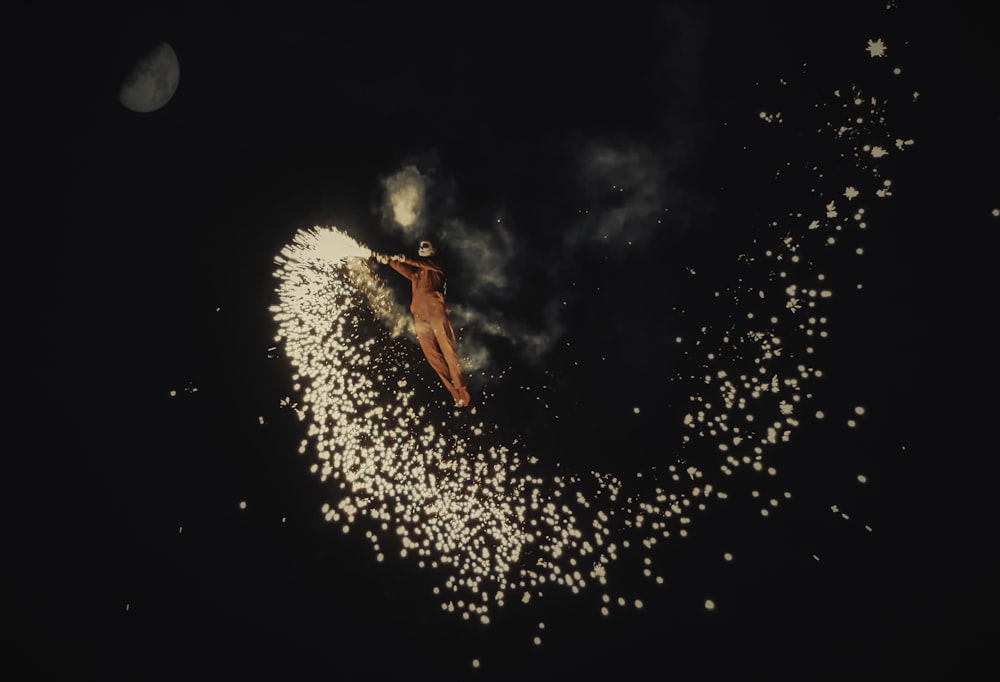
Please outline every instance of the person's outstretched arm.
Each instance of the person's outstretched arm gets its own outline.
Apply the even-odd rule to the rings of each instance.
[[[416,258],[410,258],[402,254],[399,255],[394,257],[392,257],[400,262],[413,267],[429,270],[443,274],[444,272],[440,265],[435,261],[429,258],[420,257]]]
[[[404,276],[411,280],[415,279],[420,269],[405,262],[405,257],[401,255],[397,256],[388,257],[386,262],[395,270]]]

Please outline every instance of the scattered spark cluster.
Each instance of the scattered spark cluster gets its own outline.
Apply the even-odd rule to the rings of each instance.
[[[702,328],[704,338],[695,341],[701,373],[688,376],[690,408],[675,415],[687,428],[678,449],[699,456],[665,461],[658,471],[543,475],[527,444],[504,440],[505,427],[478,419],[475,408],[462,415],[425,397],[412,341],[401,334],[404,317],[368,258],[371,253],[342,230],[330,227],[303,228],[276,258],[279,303],[270,309],[279,329],[276,338],[293,368],[299,418],[309,426],[299,450],[316,454],[312,470],[337,491],[322,513],[345,532],[362,527],[379,561],[389,553],[443,576],[436,590],[444,610],[484,623],[507,602],[530,603],[548,589],[599,591],[603,615],[616,606],[642,608],[641,599],[611,594],[616,561],[631,548],[644,553],[643,576],[657,585],[664,580],[652,567],[653,548],[668,537],[686,535],[697,513],[733,494],[722,489],[739,475],[777,477],[780,458],[774,454],[804,421],[825,419],[824,411],[810,406],[825,374],[817,348],[830,338],[834,285],[813,256],[841,247],[847,259],[864,253],[840,243],[842,234],[860,235],[868,226],[863,200],[892,196],[878,164],[881,159],[914,143],[888,135],[884,102],[851,88],[849,98],[834,90],[836,116],[819,135],[832,131],[853,162],[851,185],[826,183],[812,198],[812,211],[773,221],[755,243],[760,251],[740,254],[732,268],[743,276],[718,301],[734,310],[729,329]],[[769,496],[753,491],[764,517],[792,495],[787,491]],[[761,114],[762,121],[794,123],[794,114]],[[882,40],[868,45],[873,57],[886,55]],[[866,410],[859,406],[848,416],[853,427]],[[704,608],[713,611],[718,605],[706,598]]]

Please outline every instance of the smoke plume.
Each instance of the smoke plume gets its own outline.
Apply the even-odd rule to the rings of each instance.
[[[426,197],[430,182],[428,177],[424,175],[414,165],[409,165],[381,180],[384,190],[382,208],[382,216],[383,224],[396,229],[409,236],[423,228],[425,223],[425,215]]]

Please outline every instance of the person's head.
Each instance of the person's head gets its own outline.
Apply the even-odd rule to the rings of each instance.
[[[430,241],[426,240],[422,240],[419,244],[418,251],[418,255],[422,257],[429,257],[435,255],[436,251],[435,247]]]

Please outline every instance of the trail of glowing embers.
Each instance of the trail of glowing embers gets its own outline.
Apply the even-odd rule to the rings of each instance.
[[[823,419],[821,409],[804,418],[812,388],[824,373],[810,360],[831,326],[821,307],[834,295],[825,277],[803,255],[810,247],[833,248],[848,230],[865,230],[864,208],[854,209],[853,218],[840,219],[837,203],[853,202],[860,192],[852,185],[834,195],[818,192],[815,216],[796,215],[788,225],[773,223],[774,242],[757,254],[741,255],[738,266],[757,278],[726,291],[737,311],[728,330],[703,330],[721,335],[712,343],[701,339],[703,375],[690,377],[692,410],[682,418],[690,430],[683,445],[704,441],[717,460],[698,459],[699,467],[667,462],[655,475],[592,472],[547,478],[532,473],[538,460],[512,443],[497,446],[501,426],[452,419],[442,407],[416,400],[414,345],[397,325],[393,330],[378,320],[401,319],[389,293],[363,256],[368,251],[335,228],[302,229],[276,259],[279,302],[272,310],[303,406],[299,416],[310,424],[300,451],[315,450],[314,473],[338,484],[338,500],[322,509],[328,521],[341,523],[344,532],[360,524],[381,561],[388,550],[447,576],[435,592],[442,594],[442,607],[488,624],[490,611],[511,599],[527,602],[549,585],[577,593],[591,585],[607,586],[614,562],[626,551],[640,544],[650,551],[659,539],[685,534],[695,512],[728,495],[702,471],[714,471],[718,481],[742,471],[773,477],[778,471],[764,456],[775,446],[788,440],[802,418]],[[869,194],[885,198],[889,184],[875,173],[856,182]],[[765,516],[790,492],[758,500]],[[868,103],[858,97],[841,105],[846,116]],[[612,601],[605,588],[601,610],[628,603],[622,596]],[[857,154],[857,170],[871,171],[870,155]],[[647,557],[643,574],[659,583]],[[857,134],[850,141],[862,151]]]
[[[637,535],[647,549],[673,532],[684,535],[692,513],[718,494],[695,467],[665,466],[671,485],[653,485],[643,491],[630,481],[627,499],[619,476],[598,472],[545,479],[532,473],[536,458],[517,451],[516,442],[498,446],[496,432],[482,422],[450,421],[439,406],[417,404],[411,377],[415,358],[410,340],[377,323],[378,317],[392,318],[390,297],[365,260],[352,257],[335,260],[315,256],[316,235],[340,234],[333,230],[317,228],[301,232],[279,257],[279,304],[274,311],[286,353],[296,369],[295,381],[310,428],[300,447],[304,453],[312,443],[319,461],[312,467],[323,479],[337,481],[341,497],[324,511],[328,520],[342,523],[345,532],[363,519],[379,560],[387,550],[445,572],[443,607],[488,623],[490,608],[512,598],[527,602],[547,584],[578,592],[593,583],[607,585],[611,565]],[[716,410],[711,402],[694,397],[700,408],[686,418],[698,435],[734,434],[730,443],[719,443],[731,468],[744,462],[761,469],[762,449],[786,436],[792,420],[787,416],[765,426],[761,438],[751,428],[727,425],[728,412]],[[748,406],[741,392],[750,391],[750,401],[781,390],[797,401],[799,379],[778,380],[763,364],[759,372],[736,383],[721,379],[719,402],[738,411]],[[755,359],[776,357],[778,340],[765,332],[747,331],[738,346],[755,350]],[[733,456],[743,442],[754,442],[755,455]],[[531,561],[523,560],[527,547],[532,546]],[[641,485],[643,471],[632,474]]]

